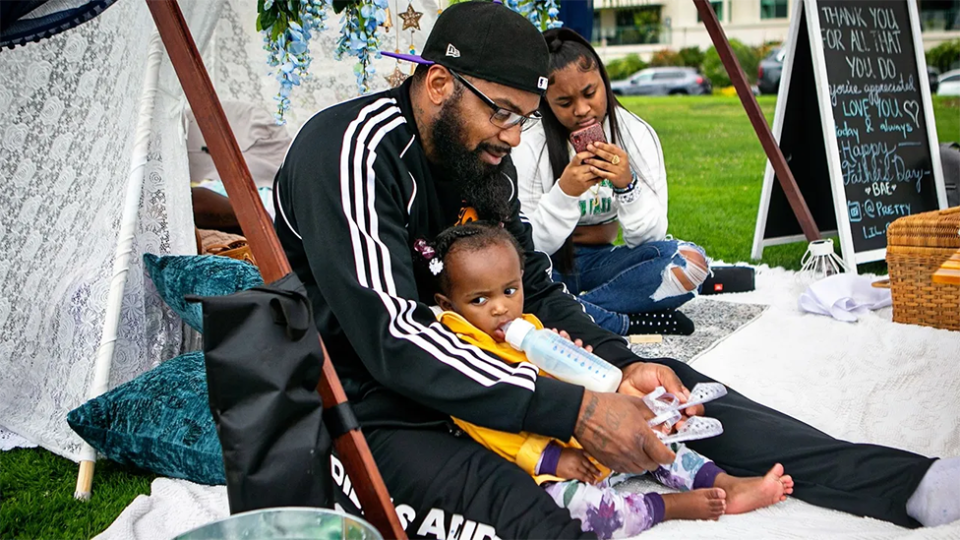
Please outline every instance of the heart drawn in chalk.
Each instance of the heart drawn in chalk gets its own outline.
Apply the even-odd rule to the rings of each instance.
[[[909,100],[904,102],[903,107],[904,111],[911,117],[918,128],[919,128],[918,116],[919,112],[919,105],[917,101],[913,100]]]

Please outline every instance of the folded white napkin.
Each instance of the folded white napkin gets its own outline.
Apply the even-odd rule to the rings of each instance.
[[[871,278],[844,273],[825,278],[809,286],[805,292],[800,295],[798,303],[800,309],[811,313],[830,316],[838,320],[846,322],[858,322],[858,316],[868,311],[892,305],[891,293],[889,289],[871,287]]]

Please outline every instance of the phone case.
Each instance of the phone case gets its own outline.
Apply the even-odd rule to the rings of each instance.
[[[604,131],[600,123],[595,123],[587,127],[573,132],[572,131],[569,138],[572,145],[577,153],[585,151],[591,142],[606,142]]]

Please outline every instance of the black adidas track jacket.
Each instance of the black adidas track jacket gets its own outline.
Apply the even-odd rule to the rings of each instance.
[[[538,369],[531,364],[510,364],[461,341],[437,321],[428,306],[434,304],[432,279],[413,262],[412,244],[419,238],[432,240],[441,230],[456,223],[463,203],[455,185],[432,170],[420,143],[410,101],[408,81],[400,87],[341,103],[319,112],[303,126],[291,146],[275,182],[276,229],[291,264],[312,299],[316,323],[360,422],[366,428],[444,424],[451,415],[485,427],[511,432],[528,431],[565,440],[572,435],[584,389],[548,378],[538,378]],[[504,168],[514,187],[511,219],[505,224],[526,251],[525,311],[537,315],[547,327],[560,328],[594,346],[597,353],[620,367],[638,360],[622,338],[599,328],[585,315],[579,303],[550,279],[550,259],[534,249],[530,226],[519,210],[515,171],[510,164]]]

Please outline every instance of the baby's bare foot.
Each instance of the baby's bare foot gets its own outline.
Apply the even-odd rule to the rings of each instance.
[[[772,505],[785,500],[787,495],[793,494],[794,482],[791,476],[785,475],[783,466],[778,463],[763,477],[739,478],[722,473],[717,476],[714,485],[722,488],[728,493],[726,514],[738,514],[747,512]]]
[[[716,520],[725,512],[726,494],[723,489],[714,487],[694,490],[688,492],[663,494],[665,509],[664,520],[684,519],[689,520]]]

